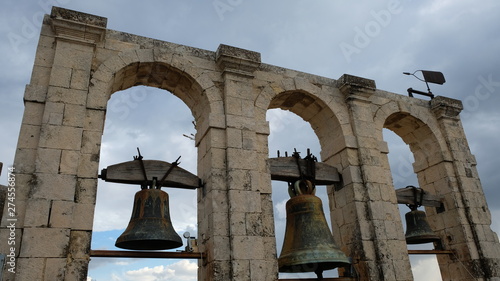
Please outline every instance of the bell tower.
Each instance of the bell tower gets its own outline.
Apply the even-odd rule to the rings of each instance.
[[[476,159],[470,151],[460,118],[462,104],[459,100],[438,96],[429,101],[377,89],[375,81],[345,74],[336,80],[267,64],[261,61],[260,53],[221,44],[216,51],[185,46],[108,29],[106,18],[53,6],[51,14],[44,17],[31,78],[24,92],[25,109],[14,161],[15,187],[15,213],[4,209],[0,231],[1,242],[15,236],[15,245],[0,243],[0,252],[8,257],[2,276],[5,281],[23,281],[86,280],[89,260],[94,256],[90,246],[96,195],[100,149],[108,100],[115,92],[138,85],[161,88],[179,97],[192,112],[196,125],[195,144],[198,150],[197,176],[204,184],[197,191],[199,261],[198,280],[217,281],[278,280],[279,267],[274,227],[271,180],[275,177],[273,160],[268,157],[269,124],[266,120],[266,110],[276,108],[292,111],[310,123],[321,144],[320,165],[335,170],[339,180],[327,186],[331,219],[333,240],[355,274],[349,275],[346,270],[340,270],[340,280],[413,280],[406,240],[397,206],[403,199],[395,191],[387,158],[388,148],[382,136],[383,128],[391,129],[409,145],[415,159],[413,168],[418,177],[419,187],[431,196],[422,199],[439,202],[440,209],[424,205],[429,227],[440,242],[439,266],[443,280],[500,280],[500,245],[497,235],[490,229],[491,217],[476,168]]]

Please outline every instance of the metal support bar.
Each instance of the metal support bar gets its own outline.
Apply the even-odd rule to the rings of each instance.
[[[121,258],[161,258],[184,259],[203,259],[206,257],[205,253],[195,252],[164,252],[142,251],[120,251],[98,250],[90,250],[90,256],[93,257]]]
[[[356,278],[350,277],[337,277],[335,278],[325,278],[319,279],[322,281],[356,281]],[[278,281],[318,281],[318,278],[303,278],[301,279],[278,279]]]
[[[413,255],[420,254],[454,254],[454,252],[450,250],[408,250],[408,254],[415,254]]]
[[[413,93],[414,93],[430,97],[432,100],[434,97],[434,95],[429,91],[428,93],[417,90],[411,89],[413,88],[408,88],[407,90],[409,97],[413,97]]]

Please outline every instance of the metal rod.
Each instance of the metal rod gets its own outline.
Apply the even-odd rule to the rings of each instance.
[[[450,250],[408,250],[408,254],[453,254],[454,252]]]
[[[161,258],[184,259],[203,259],[206,257],[205,253],[195,252],[163,252],[157,251],[159,252],[147,251],[121,251],[99,250],[90,250],[90,256],[93,257],[123,258]]]
[[[167,177],[175,167],[177,167],[179,164],[178,160],[182,157],[180,155],[171,165],[167,171],[159,182],[158,185],[158,189],[161,189],[162,185],[163,185],[165,180]],[[153,186],[152,188],[154,188]]]

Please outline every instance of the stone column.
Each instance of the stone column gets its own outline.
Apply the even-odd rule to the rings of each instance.
[[[37,50],[32,78],[24,93],[25,109],[15,160],[17,193],[16,200],[19,234],[16,238],[16,251],[18,251],[16,275],[5,273],[6,280],[84,280],[87,272],[93,219],[100,138],[103,129],[104,111],[97,112],[86,107],[88,90],[95,47],[103,39],[107,20],[104,18],[54,7],[50,16],[45,17]]]
[[[449,156],[432,166],[418,173],[425,176],[429,184],[433,184],[436,192],[444,196],[444,207],[439,210],[429,210],[429,218],[436,230],[440,232],[444,244],[444,248],[453,250],[455,254],[451,256],[438,255],[438,260],[443,278],[443,280],[500,280],[500,246],[497,235],[491,229],[491,217],[476,168],[476,158],[471,154],[461,122],[459,118],[459,114],[463,107],[460,101],[443,97],[436,97],[431,102],[431,108],[438,121],[440,128],[449,150]]]
[[[345,95],[353,136],[345,136],[346,142],[346,148],[340,151],[342,162],[343,187],[337,187],[333,192],[335,208],[340,208],[333,214],[333,219],[340,228],[341,244],[347,248],[347,254],[353,258],[353,263],[360,276],[360,280],[412,280],[411,270],[395,193],[392,184],[391,176],[382,157],[385,157],[386,149],[382,146],[381,133],[373,125],[373,105],[370,100],[375,90],[375,81],[348,75],[343,75],[340,79],[340,91]]]

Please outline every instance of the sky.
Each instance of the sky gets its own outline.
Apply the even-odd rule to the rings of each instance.
[[[262,53],[262,62],[335,79],[346,73],[375,80],[377,88],[404,95],[409,87],[425,91],[425,83],[401,73],[424,69],[442,72],[447,80],[443,85],[429,84],[433,94],[462,100],[464,107],[461,117],[470,148],[477,160],[477,166],[492,218],[492,230],[500,232],[500,191],[497,184],[500,180],[500,152],[497,146],[500,135],[500,29],[500,2],[493,0],[476,1],[468,0],[417,1],[407,0],[314,1],[286,0],[269,1],[230,0],[200,1],[186,0],[120,1],[85,0],[4,0],[0,14],[0,115],[2,137],[0,143],[0,160],[6,167],[12,165],[23,111],[24,86],[29,83],[43,14],[49,14],[52,5],[106,17],[110,29],[214,51],[221,43]],[[172,162],[180,156],[181,167],[196,174],[196,149],[190,136],[195,133],[190,112],[180,100],[166,91],[145,87],[135,87],[113,95],[109,103],[101,150],[100,169],[117,163],[132,160],[138,146],[144,158]],[[89,280],[135,281],[196,280],[196,260],[154,260],[93,258],[90,264]],[[99,182],[92,249],[114,249],[114,242],[128,223],[132,206],[132,197],[139,187]],[[292,152],[294,148],[305,153],[307,147],[319,158],[319,143],[309,125],[292,113],[280,110],[270,110],[267,117],[270,124],[269,149],[271,157],[276,157],[276,150]],[[196,236],[196,191],[165,188],[171,199],[171,215],[174,227],[180,235],[187,231]],[[399,137],[388,131],[383,136],[389,144],[389,154],[395,188],[418,184],[411,168],[413,160],[408,148]],[[273,182],[273,197],[278,255],[282,244],[285,220],[284,205],[287,199],[286,186]],[[415,280],[441,280],[435,259],[427,257],[411,258]],[[317,188],[325,205],[324,188]],[[7,184],[5,167],[0,182]]]

